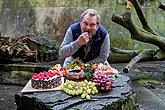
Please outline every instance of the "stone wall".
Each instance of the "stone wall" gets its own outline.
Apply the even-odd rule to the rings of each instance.
[[[79,17],[83,10],[87,8],[92,8],[97,9],[101,16],[101,22],[107,29],[111,36],[111,47],[113,46],[121,48],[132,48],[136,49],[143,48],[156,48],[152,45],[146,44],[138,42],[131,40],[129,32],[127,30],[111,21],[112,14],[115,13],[121,14],[124,13],[126,5],[125,4],[125,0],[68,0],[13,0],[0,0],[0,30],[1,36],[17,36],[36,33],[37,32],[45,32],[60,43],[60,44],[64,36],[65,32],[70,24],[79,20]],[[159,4],[158,1],[152,1],[147,8],[143,7],[144,13],[149,23],[153,29],[163,36],[165,36],[165,25],[164,20],[165,16],[165,12],[157,8]],[[137,25],[141,26],[137,17],[136,12],[132,9],[134,19],[137,23]]]

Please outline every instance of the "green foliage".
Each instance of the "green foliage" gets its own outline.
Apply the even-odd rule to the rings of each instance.
[[[29,4],[30,7],[41,6],[44,4],[45,0],[19,0],[19,7],[21,7],[27,4]]]
[[[89,81],[93,78],[94,74],[93,76],[93,69],[89,67],[92,65],[87,65],[84,69],[86,79]]]

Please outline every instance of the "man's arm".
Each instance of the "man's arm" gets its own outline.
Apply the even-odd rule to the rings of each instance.
[[[101,47],[100,54],[98,57],[93,60],[92,60],[86,63],[102,63],[106,62],[109,55],[110,49],[110,43],[109,34],[107,34],[105,39],[104,40],[104,41]]]
[[[63,41],[59,48],[59,54],[61,59],[66,58],[73,55],[79,48],[79,44],[78,46],[77,42],[73,41],[73,37],[72,32],[70,27],[69,27],[66,33]]]

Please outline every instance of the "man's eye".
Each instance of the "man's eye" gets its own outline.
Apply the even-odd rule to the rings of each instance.
[[[91,24],[91,28],[92,27],[96,26],[96,24]]]
[[[85,23],[84,21],[84,25],[87,25],[86,21]]]

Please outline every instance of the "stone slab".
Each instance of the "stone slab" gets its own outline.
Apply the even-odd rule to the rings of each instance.
[[[105,110],[109,109],[114,110],[118,110],[122,109],[126,107],[127,109],[128,110],[134,110],[136,104],[133,102],[135,102],[132,94],[132,90],[129,84],[129,79],[128,77],[123,75],[119,75],[119,77],[115,80],[118,82],[119,82],[116,87],[115,85],[112,90],[107,92],[103,91],[95,95],[93,95],[91,100],[85,100],[80,98],[80,96],[71,96],[61,91],[43,92],[31,93],[27,94],[19,92],[16,94],[15,95],[15,100],[17,105],[17,109],[20,110],[64,110],[99,110],[103,109]]]

